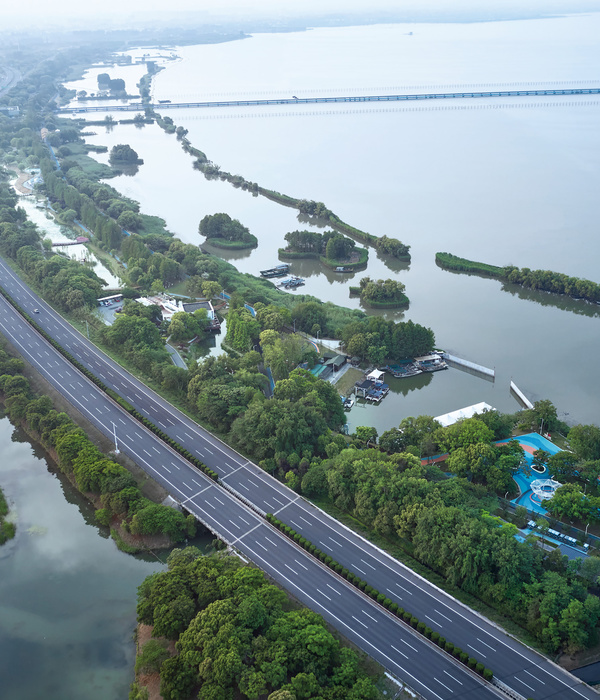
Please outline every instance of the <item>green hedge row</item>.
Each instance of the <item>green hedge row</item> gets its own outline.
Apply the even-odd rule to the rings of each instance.
[[[473,273],[495,278],[502,278],[504,274],[503,268],[463,258],[444,252],[438,252],[435,256],[436,264],[445,269],[462,272]]]
[[[37,324],[35,320],[22,309],[1,286],[0,293],[44,338],[72,364],[100,389],[115,401],[132,416],[197,468],[214,481],[218,481],[218,474],[211,469],[181,445],[170,437],[133,407],[113,390],[108,387],[97,377],[67,351]]]
[[[353,585],[358,588],[397,617],[402,620],[428,639],[435,643],[442,649],[489,681],[493,679],[493,672],[482,664],[429,627],[389,598],[384,594],[375,589],[315,545],[273,515],[269,513],[265,516],[266,520],[299,545]]]

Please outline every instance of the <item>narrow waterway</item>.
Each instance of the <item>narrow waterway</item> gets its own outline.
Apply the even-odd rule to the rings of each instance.
[[[45,209],[36,207],[36,201],[30,197],[20,197],[18,205],[25,210],[30,221],[36,224],[41,233],[42,238],[47,238],[54,242],[63,242],[72,241],[74,237],[70,237],[63,233],[61,226],[52,217],[48,218]],[[121,288],[121,282],[83,243],[78,245],[60,246],[53,247],[54,252],[65,254],[75,260],[91,265],[99,278],[105,282],[105,288]],[[81,235],[85,235],[82,229]]]

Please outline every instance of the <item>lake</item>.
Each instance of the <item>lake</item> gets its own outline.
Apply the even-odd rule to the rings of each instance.
[[[292,272],[308,279],[301,291],[345,306],[358,307],[360,302],[348,298],[348,282],[356,283],[364,273],[374,278],[395,277],[404,283],[411,303],[407,312],[385,313],[389,318],[413,320],[433,328],[439,348],[497,370],[494,385],[452,369],[429,379],[402,379],[379,407],[354,408],[349,415],[349,425],[371,424],[382,430],[396,425],[407,415],[437,415],[483,400],[506,412],[519,408],[508,391],[511,377],[530,399],[550,398],[569,422],[597,422],[600,369],[590,355],[600,339],[597,306],[542,293],[504,287],[496,281],[449,273],[435,266],[434,252],[443,251],[494,264],[548,269],[600,281],[596,263],[600,249],[594,205],[600,184],[598,114],[599,98],[585,96],[488,100],[463,100],[423,105],[319,105],[163,111],[189,130],[188,139],[223,169],[289,195],[322,201],[346,222],[377,235],[389,234],[411,245],[411,265],[381,260],[371,251],[367,272],[346,276],[328,272],[311,260],[294,263]],[[452,91],[468,88],[591,86],[597,74],[599,14],[548,19],[466,24],[421,24],[315,29],[305,32],[255,35],[243,41],[176,48],[181,60],[169,63],[153,80],[154,98],[173,100]],[[255,273],[276,263],[285,232],[306,227],[291,210],[197,173],[175,139],[155,127],[118,126],[88,139],[95,144],[129,143],[145,161],[136,176],[112,178],[110,184],[141,203],[143,212],[164,217],[170,229],[185,242],[200,243],[197,226],[202,216],[224,210],[247,225],[260,241],[257,249],[227,256],[240,270]]]

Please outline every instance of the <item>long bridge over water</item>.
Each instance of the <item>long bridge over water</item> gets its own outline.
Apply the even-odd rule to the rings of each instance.
[[[55,110],[59,113],[102,112],[113,111],[140,111],[148,108],[162,110],[184,108],[246,107],[259,106],[313,104],[350,103],[419,101],[457,99],[560,96],[591,95],[600,94],[600,87],[591,87],[587,88],[567,88],[545,89],[511,90],[457,92],[351,96],[325,97],[297,97],[270,99],[257,99],[193,102],[130,103],[126,104],[64,107]]]

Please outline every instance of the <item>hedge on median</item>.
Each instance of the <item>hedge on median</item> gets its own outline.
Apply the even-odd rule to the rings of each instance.
[[[95,375],[75,358],[44,330],[38,325],[36,321],[23,310],[1,286],[0,293],[36,330],[41,335],[77,369],[132,416],[197,468],[214,481],[218,481],[218,474],[211,469],[181,445],[166,434],[133,407],[116,392],[108,387]]]
[[[268,512],[265,517],[267,521],[318,559],[327,566],[381,605],[394,615],[440,647],[444,651],[482,676],[486,680],[490,682],[493,678],[493,672],[461,649],[430,628],[424,623],[407,611],[354,574],[300,534]]]

